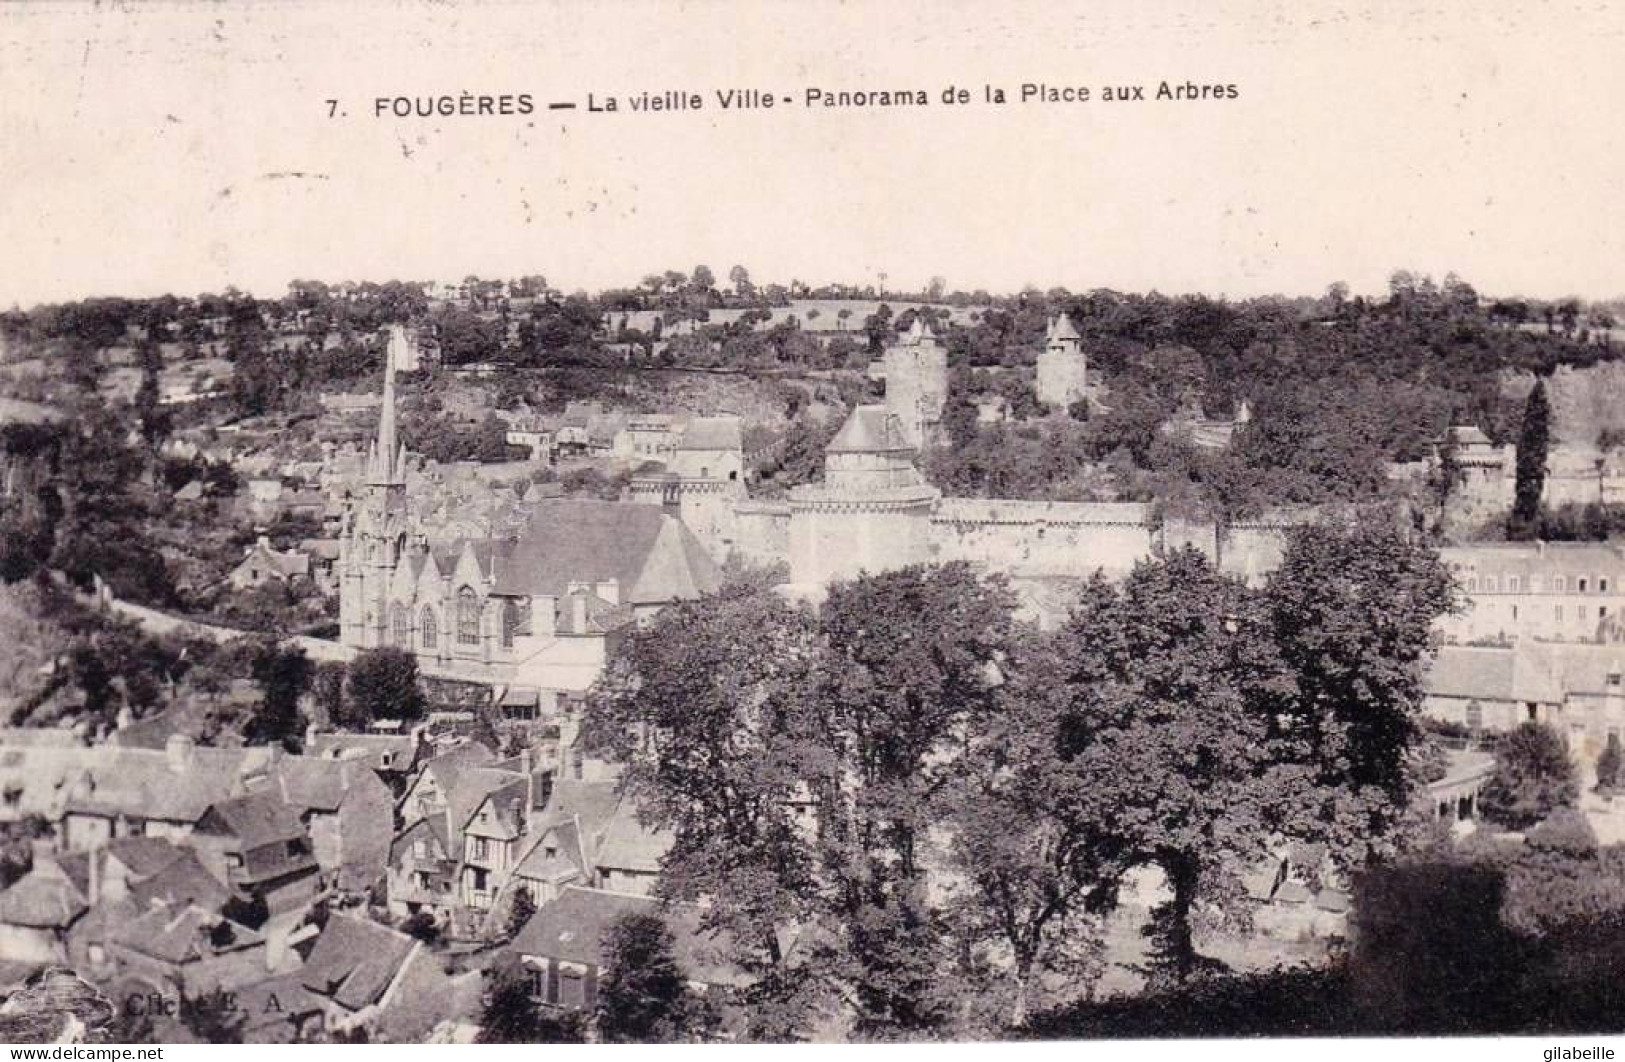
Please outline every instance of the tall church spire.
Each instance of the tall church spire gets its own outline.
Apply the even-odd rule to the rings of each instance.
[[[397,439],[396,416],[396,397],[394,377],[396,369],[397,338],[404,339],[404,332],[398,324],[391,327],[391,338],[386,351],[386,361],[378,436],[369,459],[369,483],[377,485],[390,485],[404,483],[404,445]]]

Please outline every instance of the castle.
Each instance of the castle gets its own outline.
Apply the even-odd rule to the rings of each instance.
[[[1149,503],[1061,502],[948,498],[925,480],[916,463],[918,453],[935,443],[946,391],[946,352],[919,320],[885,353],[886,403],[855,407],[826,449],[823,482],[796,487],[785,500],[752,500],[741,480],[697,471],[693,466],[633,479],[627,500],[659,507],[694,532],[719,564],[732,559],[765,566],[785,566],[792,589],[814,598],[832,581],[923,563],[961,560],[1010,577],[1044,619],[1043,599],[1053,598],[1063,610],[1066,593],[1048,594],[1046,586],[1086,578],[1099,571],[1117,577],[1160,550],[1189,544],[1205,553],[1223,570],[1255,583],[1279,563],[1288,529],[1317,518],[1312,508],[1280,509],[1224,526],[1163,516]],[[1084,397],[1086,360],[1076,328],[1064,317],[1051,323],[1040,360],[1041,396],[1050,406],[1065,406]]]

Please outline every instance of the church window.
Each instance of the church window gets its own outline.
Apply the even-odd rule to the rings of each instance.
[[[460,645],[478,645],[480,636],[480,605],[476,595],[470,587],[464,586],[457,593],[457,640]]]
[[[397,603],[392,610],[392,632],[394,644],[403,648],[410,648],[412,641],[411,634],[409,609]]]
[[[515,635],[521,630],[523,617],[520,607],[515,601],[507,600],[503,603],[502,613],[501,642],[502,648],[513,648]]]
[[[436,618],[431,608],[425,608],[422,613],[421,628],[421,638],[423,648],[432,649],[437,647],[438,633],[438,626]]]

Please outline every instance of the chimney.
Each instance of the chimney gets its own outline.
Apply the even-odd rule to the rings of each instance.
[[[174,734],[168,738],[165,748],[167,764],[171,773],[182,774],[189,772],[193,764],[194,754],[193,738],[183,734]]]

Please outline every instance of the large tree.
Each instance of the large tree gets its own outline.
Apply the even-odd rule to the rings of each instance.
[[[791,926],[809,919],[814,891],[812,853],[794,818],[804,799],[792,735],[802,708],[803,674],[814,651],[813,617],[765,592],[739,589],[666,609],[652,627],[628,638],[588,705],[586,740],[627,765],[624,782],[646,824],[671,830],[675,841],[662,866],[661,893],[676,900],[712,899],[703,916],[706,929],[725,933],[734,946],[732,957],[753,979],[751,1016],[759,1034],[780,1040],[795,1035],[805,1019],[803,999],[783,947]]]
[[[289,748],[298,748],[302,739],[304,720],[299,707],[301,699],[310,686],[315,668],[301,647],[268,638],[256,642],[251,660],[251,674],[262,694],[261,704],[244,737],[251,744],[280,744]]]
[[[1536,722],[1526,722],[1501,738],[1495,750],[1496,769],[1480,795],[1480,810],[1485,817],[1510,829],[1526,829],[1541,821],[1558,808],[1575,806],[1579,793],[1576,770],[1562,736],[1550,726]]]
[[[1509,537],[1526,538],[1533,534],[1537,524],[1543,495],[1550,441],[1550,409],[1544,381],[1538,379],[1526,402],[1517,450],[1514,506],[1509,526]]]
[[[1269,576],[1264,594],[1271,624],[1269,636],[1295,681],[1284,751],[1305,765],[1307,783],[1290,830],[1301,839],[1328,843],[1334,856],[1348,866],[1392,851],[1397,829],[1419,783],[1424,666],[1434,648],[1434,622],[1454,607],[1453,578],[1435,550],[1409,541],[1396,526],[1364,519],[1349,526],[1313,525],[1292,531],[1280,566]]]
[[[927,876],[947,858],[933,843],[932,828],[939,821],[972,733],[998,711],[998,663],[1007,658],[1013,634],[1014,597],[1002,582],[983,580],[964,562],[938,566],[917,566],[833,585],[819,615],[825,660],[816,673],[801,734],[808,784],[818,808],[820,860],[829,891],[829,929],[843,941],[844,981],[856,1006],[857,1032],[878,1037],[928,1034],[948,1028],[961,997],[948,979],[951,941],[939,913],[927,899]]]
[[[607,928],[602,946],[605,954],[606,975],[598,993],[597,1029],[600,1040],[611,1043],[670,1043],[700,1038],[713,1027],[716,1017],[699,997],[689,990],[686,975],[675,958],[672,934],[659,915],[634,911],[621,915]]]
[[[1021,1023],[1033,1008],[1071,1000],[1099,973],[1103,940],[1098,916],[1114,904],[1125,855],[1113,830],[1097,821],[1091,781],[1074,771],[1063,752],[1059,729],[1068,709],[1064,654],[1055,637],[1031,635],[1018,640],[1001,669],[1000,710],[978,718],[942,816],[951,839],[945,914],[963,960],[972,998],[980,1003],[966,1020],[993,1033]]]
[[[348,667],[345,695],[340,703],[341,711],[333,721],[344,728],[363,730],[377,719],[414,720],[421,717],[426,709],[425,698],[419,686],[416,658],[408,651],[388,646],[363,650]]]
[[[1121,586],[1092,581],[1060,638],[1068,705],[1060,730],[1061,752],[1083,783],[1074,789],[1097,823],[1110,825],[1128,863],[1158,867],[1172,896],[1154,912],[1150,932],[1158,975],[1182,982],[1205,967],[1194,942],[1199,913],[1224,913],[1238,894],[1238,873],[1268,855],[1303,787],[1279,722],[1290,710],[1295,683],[1272,643],[1269,612],[1256,593],[1215,571],[1202,554],[1186,548],[1138,565]]]

